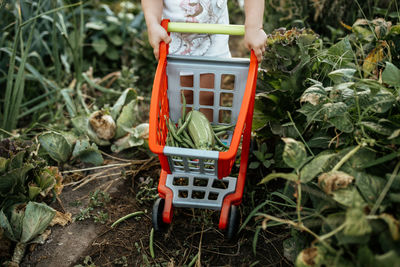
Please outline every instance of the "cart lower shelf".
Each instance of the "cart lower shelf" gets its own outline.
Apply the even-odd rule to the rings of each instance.
[[[222,179],[215,177],[200,174],[196,175],[184,173],[175,173],[173,174],[168,174],[165,185],[172,190],[173,194],[172,203],[174,207],[202,208],[207,209],[220,210],[225,197],[227,195],[235,192],[236,189],[237,177],[226,177]]]

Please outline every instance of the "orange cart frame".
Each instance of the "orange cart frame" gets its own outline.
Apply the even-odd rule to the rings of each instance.
[[[220,179],[229,175],[234,164],[240,143],[241,144],[240,168],[236,184],[236,188],[234,192],[229,194],[224,198],[220,213],[219,228],[224,231],[227,227],[231,205],[240,205],[242,199],[246,177],[247,165],[248,161],[251,133],[258,66],[257,58],[252,50],[251,52],[247,80],[241,106],[240,111],[232,137],[229,150],[225,152],[219,152],[218,159],[218,178]],[[164,149],[166,145],[166,139],[168,131],[165,118],[169,118],[168,83],[168,78],[166,70],[168,62],[168,45],[161,41],[159,52],[159,60],[154,80],[151,99],[149,125],[149,146],[152,152],[158,155],[162,169],[159,181],[158,189],[159,195],[165,201],[162,213],[162,221],[168,224],[172,222],[173,206],[173,191],[166,186],[167,175],[172,173],[167,157],[164,153]],[[161,25],[168,31],[168,20],[163,20]]]

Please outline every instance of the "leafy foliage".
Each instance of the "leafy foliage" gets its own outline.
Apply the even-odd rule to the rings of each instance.
[[[11,263],[1,262],[7,266],[20,263],[24,254],[27,245],[31,243],[39,243],[44,241],[46,235],[41,236],[55,215],[55,210],[49,207],[44,201],[53,200],[60,194],[63,188],[62,181],[62,177],[57,167],[48,167],[46,161],[41,158],[37,155],[38,148],[36,144],[28,143],[21,141],[15,141],[8,139],[3,139],[0,143],[0,226],[6,237],[17,243]]]
[[[0,174],[0,209],[8,207],[16,203],[25,202],[31,200],[39,200],[41,195],[42,199],[48,195],[56,196],[61,193],[62,187],[61,183],[63,178],[56,167],[49,167],[44,160],[36,155],[35,150],[37,147],[34,145],[27,146],[26,144],[14,142],[4,138],[0,143],[0,161],[1,165]]]
[[[12,260],[13,261],[4,264],[7,266],[18,266],[21,261],[28,243],[40,243],[41,239],[40,235],[44,232],[54,217],[56,213],[54,209],[42,203],[32,202],[28,202],[28,204],[16,204],[6,211],[3,209],[0,210],[0,225],[4,230],[5,235],[11,240],[17,243]]]
[[[253,121],[253,128],[257,133],[257,135],[266,137],[271,134],[271,130],[273,134],[281,134],[285,133],[286,136],[296,137],[292,126],[279,123],[288,118],[287,111],[292,111],[293,105],[301,95],[305,88],[304,81],[309,77],[313,77],[314,61],[313,57],[318,51],[319,44],[318,37],[313,31],[293,29],[287,31],[280,29],[270,34],[263,61],[260,66],[262,70],[259,74],[259,79],[257,91],[259,92],[256,97],[255,109]]]
[[[90,45],[90,49],[86,51],[87,63],[95,69],[103,73],[108,73],[112,70],[119,69],[119,64],[127,65],[129,61],[130,48],[133,44],[133,40],[137,37],[138,31],[140,32],[143,21],[143,15],[139,15],[140,9],[137,4],[128,1],[124,1],[119,4],[118,10],[113,11],[108,5],[104,4],[100,5],[93,3],[87,6],[87,10],[95,8],[96,12],[92,12],[85,23],[86,35],[86,40]],[[98,60],[99,56],[102,60]]]
[[[100,5],[95,1],[77,2],[71,3],[67,1],[59,0],[55,1],[23,1],[6,3],[0,11],[1,20],[0,27],[5,30],[0,37],[0,64],[0,86],[8,89],[0,91],[0,101],[5,104],[0,112],[0,126],[7,131],[0,135],[12,135],[11,131],[17,127],[19,122],[24,126],[30,123],[34,128],[36,121],[62,121],[64,117],[62,111],[65,107],[69,114],[77,115],[89,112],[87,105],[96,105],[101,106],[110,101],[114,101],[119,93],[128,88],[139,87],[146,95],[150,92],[155,62],[151,47],[146,42],[138,43],[145,29],[144,17],[137,2],[120,1],[111,8],[105,4]],[[139,52],[134,46],[143,47]],[[141,82],[137,80],[138,75],[142,76]],[[99,92],[105,94],[99,98]],[[148,64],[150,60],[153,64]]]
[[[272,33],[262,67],[265,71],[260,77],[255,111],[256,131],[260,142],[266,142],[278,148],[283,146],[282,153],[274,153],[275,171],[264,178],[260,183],[266,183],[278,177],[287,181],[281,192],[289,199],[296,202],[296,212],[286,212],[276,216],[258,213],[266,218],[263,227],[271,225],[270,220],[287,223],[304,232],[293,236],[292,241],[296,243],[310,233],[314,242],[304,246],[296,261],[296,266],[320,266],[334,264],[349,266],[362,262],[367,266],[388,265],[399,259],[399,211],[396,197],[400,192],[397,183],[400,168],[399,155],[399,122],[398,115],[400,111],[398,75],[397,50],[396,41],[399,35],[395,29],[399,26],[381,19],[371,21],[358,20],[349,29],[353,32],[331,46],[323,47],[315,35],[307,35],[313,37],[306,47],[301,39],[306,31],[291,30]],[[284,144],[275,140],[283,139]]]
[[[272,160],[273,154],[268,152],[266,143],[263,143],[258,150],[254,151],[253,152],[254,156],[256,157],[257,161],[254,161],[250,162],[249,168],[252,169],[260,168],[262,166],[265,168],[269,168],[274,162],[273,158]]]
[[[149,126],[148,123],[140,123],[138,104],[138,98],[135,90],[131,89],[126,89],[119,97],[111,108],[107,105],[101,110],[93,111],[90,116],[86,115],[74,116],[71,120],[73,128],[66,131],[54,131],[41,134],[38,139],[43,148],[50,157],[58,163],[64,163],[70,160],[77,160],[97,166],[103,164],[103,158],[97,146],[111,146],[112,152],[118,152],[130,148],[144,145],[148,137]]]
[[[5,233],[10,239],[17,242],[28,243],[32,241],[35,237],[43,232],[47,227],[55,215],[55,210],[48,206],[44,204],[33,202],[29,202],[25,207],[21,207],[17,205],[12,207],[9,215],[7,216],[1,209],[0,213],[1,221],[2,222],[1,226],[6,230]]]
[[[289,0],[285,1],[277,0],[271,0],[266,2],[265,7],[265,17],[264,28],[269,32],[280,27],[308,27],[313,29],[324,36],[330,36],[334,39],[343,35],[343,30],[340,29],[341,23],[352,23],[358,18],[363,17],[374,18],[379,16],[389,20],[393,20],[398,19],[398,7],[395,0],[391,0],[387,1],[383,0],[373,1],[356,1],[334,0],[330,1],[316,0]]]

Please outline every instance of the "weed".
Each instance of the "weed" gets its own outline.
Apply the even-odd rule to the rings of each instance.
[[[97,214],[93,215],[94,221],[97,223],[106,224],[109,218],[109,217],[108,213],[102,211],[98,211]]]
[[[138,242],[135,242],[134,245],[138,253],[141,254],[141,247]]]
[[[267,145],[266,143],[262,143],[259,149],[255,151],[253,151],[253,153],[256,158],[256,160],[250,162],[249,167],[250,169],[254,169],[261,168],[261,166],[262,166],[268,169],[268,167],[269,169],[273,163],[274,165],[273,153],[268,153]]]
[[[139,185],[140,188],[136,195],[136,200],[137,200],[139,204],[147,203],[151,203],[155,201],[157,199],[158,195],[157,187],[155,182],[154,179],[149,176],[145,179],[142,177],[139,179],[143,182]]]
[[[75,220],[82,221],[88,219],[93,218],[95,223],[99,223],[103,224],[107,223],[109,217],[108,213],[103,211],[101,208],[105,208],[104,207],[111,199],[108,193],[100,190],[96,190],[90,194],[90,199],[87,207],[82,209],[80,209],[80,213],[73,219]]]
[[[84,260],[83,265],[81,264],[73,266],[75,267],[96,267],[96,266],[93,261],[91,257],[90,256],[86,256]]]
[[[126,256],[123,256],[114,260],[114,264],[120,266],[124,267],[128,267],[128,262]]]
[[[89,206],[93,208],[100,207],[104,207],[111,199],[109,194],[98,189],[98,190],[95,191],[91,193],[90,198]]]
[[[75,220],[81,221],[91,218],[91,213],[93,210],[94,209],[90,207],[86,207],[88,208],[80,209],[80,213],[75,217]]]

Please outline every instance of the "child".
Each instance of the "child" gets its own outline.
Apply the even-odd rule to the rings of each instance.
[[[159,44],[162,40],[170,45],[169,53],[183,55],[195,55],[217,57],[230,57],[228,42],[229,36],[225,35],[190,34],[172,33],[170,38],[164,28],[160,25],[162,18],[177,22],[190,22],[220,24],[229,24],[227,0],[141,0],[142,5],[148,30],[149,41],[154,50],[154,55],[158,60],[159,54]],[[264,0],[245,0],[245,44],[248,49],[253,49],[259,63],[262,59],[262,55],[265,50],[265,45],[267,37],[263,29]]]
[[[230,57],[228,41],[229,35],[216,34],[212,35],[206,34],[176,33],[171,33],[171,38],[167,33],[165,29],[160,25],[162,19],[168,19],[174,22],[187,22],[200,23],[223,24],[229,24],[229,20],[227,4],[227,0],[141,0],[147,26],[150,45],[153,47],[154,54],[157,59],[159,58],[159,45],[162,40],[169,45],[169,54],[217,57]],[[248,49],[253,49],[259,63],[262,59],[262,55],[265,50],[265,46],[267,37],[263,29],[264,0],[245,0],[245,44]],[[202,88],[214,88],[214,80],[212,74],[203,74],[199,81]],[[200,103],[206,105],[213,105],[215,95],[211,92],[203,92],[200,96]],[[180,85],[186,87],[191,87],[193,84],[193,76],[189,75],[181,75]],[[211,122],[213,118],[213,112],[210,108],[201,110]],[[187,102],[192,103],[194,96],[185,91],[184,94]]]

